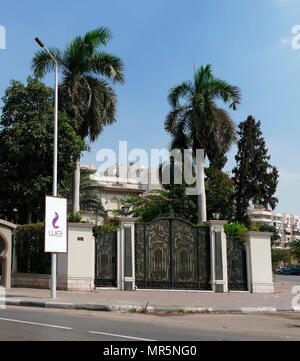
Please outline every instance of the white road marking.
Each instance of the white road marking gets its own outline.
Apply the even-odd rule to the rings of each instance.
[[[127,336],[116,334],[107,333],[103,332],[91,331],[89,331],[89,333],[103,335],[116,337],[121,338],[137,340],[142,341],[155,341],[155,340],[140,338],[131,336]]]
[[[27,321],[19,320],[4,318],[0,318],[0,321],[6,321],[10,322],[21,323],[33,325],[40,326],[56,328],[68,330],[72,330],[72,328],[68,327],[55,325],[49,324],[39,323]]]

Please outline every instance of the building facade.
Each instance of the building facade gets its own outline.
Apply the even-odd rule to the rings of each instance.
[[[154,189],[161,189],[161,185],[159,182],[159,168],[148,168],[136,163],[131,163],[130,165],[126,166],[115,165],[106,169],[104,172],[98,173],[96,167],[92,165],[81,165],[81,169],[88,169],[96,172],[91,175],[91,179],[96,180],[101,188],[100,198],[103,206],[107,213],[107,219],[110,219],[114,217],[114,211],[120,209],[121,205],[121,202],[129,198],[134,195],[142,195]],[[82,214],[84,220],[100,225],[107,221],[93,213],[86,212]]]
[[[248,209],[247,213],[249,217],[251,222],[266,224],[276,227],[276,229],[281,238],[281,239],[276,246],[279,248],[288,248],[290,243],[291,242],[296,239],[300,239],[300,217],[292,214],[286,213],[280,213],[269,210],[262,207],[257,206],[254,208]]]

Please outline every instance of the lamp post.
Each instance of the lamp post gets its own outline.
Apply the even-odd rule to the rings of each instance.
[[[123,214],[127,217],[128,216],[130,211],[130,207],[126,206],[122,206],[121,208],[123,212]]]
[[[57,198],[57,156],[58,150],[57,152],[58,145],[57,147],[58,141],[58,61],[51,53],[41,40],[36,36],[35,40],[40,47],[45,50],[54,62],[55,64],[55,98],[54,121],[54,136],[53,167],[53,196]],[[56,289],[57,281],[56,277],[57,269],[57,257],[56,253],[52,253],[51,256],[51,298],[56,298]]]
[[[219,220],[221,215],[220,213],[216,212],[217,213],[212,213],[214,220]]]

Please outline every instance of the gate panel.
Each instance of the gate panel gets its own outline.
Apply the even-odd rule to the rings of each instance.
[[[197,227],[198,250],[198,256],[199,278],[199,284],[198,289],[203,290],[211,290],[211,282],[210,278],[211,272],[211,263],[210,240],[209,227]]]
[[[117,287],[117,266],[116,261],[117,257],[117,231],[112,233],[104,234],[96,238],[95,251],[95,287]]]
[[[227,238],[227,251],[228,273],[228,286],[229,290],[236,291],[248,291],[247,274],[246,251],[244,244],[240,241],[236,240],[232,240]]]
[[[137,223],[135,229],[136,282],[138,288],[191,289],[210,289],[210,248],[209,229],[206,227],[196,227],[189,223],[183,220],[175,218],[158,219],[150,223]]]
[[[170,224],[168,220],[162,220],[146,225],[146,241],[145,245],[146,251],[146,275],[147,287],[154,288],[171,288],[170,260]]]
[[[177,288],[198,289],[197,275],[198,277],[197,258],[197,239],[196,228],[189,224],[179,220],[174,220],[172,223],[172,252],[173,260],[172,264],[173,268],[173,287]]]
[[[145,225],[141,223],[137,223],[135,226],[135,270],[136,286],[139,288],[146,288],[146,258],[145,233]]]

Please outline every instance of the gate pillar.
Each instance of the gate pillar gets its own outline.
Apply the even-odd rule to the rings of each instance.
[[[252,231],[243,234],[242,236],[246,242],[247,261],[248,279],[248,285],[250,292],[255,293],[274,293],[274,289],[272,269],[271,250],[271,239],[272,233],[264,232],[256,232]]]
[[[227,264],[227,243],[226,236],[224,230],[224,225],[228,222],[220,220],[214,220],[206,222],[210,228],[210,243],[211,265],[211,283],[212,291],[222,293],[228,292],[228,287]]]
[[[120,222],[120,227],[118,231],[117,240],[117,284],[118,290],[125,291],[131,291],[135,290],[135,232],[134,228],[136,219],[131,217],[121,217],[123,218],[118,218]]]
[[[64,254],[58,254],[57,261],[57,267],[58,281],[57,288],[61,290],[78,290],[82,291],[86,290],[90,291],[94,288],[95,268],[95,239],[92,230],[94,226],[93,224],[85,223],[72,223],[68,222],[68,253]]]
[[[11,288],[11,270],[12,248],[12,240],[13,232],[17,227],[16,225],[11,223],[4,220],[0,220],[0,241],[2,246],[0,250],[0,259],[2,271],[2,275],[0,281],[0,286],[4,287],[7,289]]]

